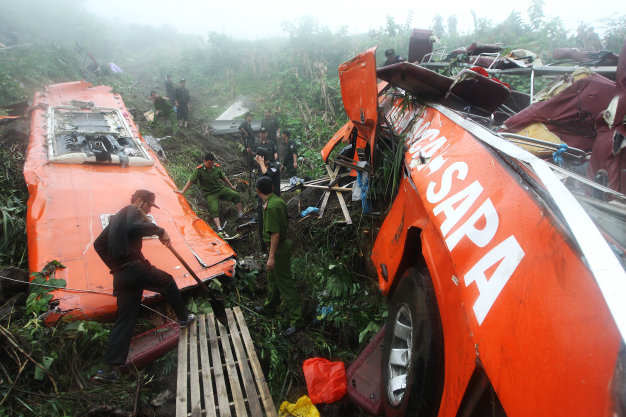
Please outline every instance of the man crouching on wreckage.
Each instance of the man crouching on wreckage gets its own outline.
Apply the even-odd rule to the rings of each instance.
[[[107,226],[94,242],[94,248],[104,263],[108,266],[113,277],[113,295],[117,297],[117,319],[110,333],[108,344],[104,358],[105,370],[98,370],[93,379],[112,382],[118,379],[117,371],[125,364],[129,349],[134,325],[137,319],[144,289],[157,292],[174,308],[181,327],[186,327],[195,320],[195,316],[189,313],[173,277],[169,274],[151,265],[142,253],[142,237],[157,235],[162,244],[167,246],[170,242],[170,237],[164,229],[151,222],[147,215],[152,207],[159,208],[155,203],[155,194],[147,190],[138,190],[131,196],[131,204],[123,208],[111,218]]]

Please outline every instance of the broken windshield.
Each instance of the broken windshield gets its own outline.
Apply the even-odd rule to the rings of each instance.
[[[122,166],[148,166],[153,164],[151,157],[146,153],[138,139],[134,137],[118,109],[92,107],[87,109],[71,106],[59,106],[49,109],[50,119],[48,132],[49,144],[49,158],[51,162],[79,164],[89,163],[118,164]]]

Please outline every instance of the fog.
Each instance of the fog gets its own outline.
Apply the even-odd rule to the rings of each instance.
[[[478,18],[487,19],[494,23],[502,22],[514,9],[526,18],[530,0],[511,2],[488,0],[470,2],[466,0],[430,1],[409,1],[403,0],[391,2],[364,0],[357,2],[348,2],[332,0],[303,1],[269,0],[210,1],[186,0],[170,1],[164,0],[84,0],[84,8],[100,17],[112,21],[156,26],[169,25],[181,32],[205,36],[210,32],[222,33],[238,39],[259,39],[286,35],[282,28],[283,22],[295,22],[306,16],[313,17],[319,24],[335,31],[344,26],[350,34],[364,33],[385,25],[387,15],[392,17],[395,22],[417,28],[431,28],[435,15],[441,15],[445,20],[452,15],[457,16],[459,32],[470,32],[473,28],[472,9]],[[601,35],[605,29],[604,18],[623,15],[626,11],[622,0],[597,0],[583,7],[580,2],[573,0],[546,0],[543,8],[546,20],[559,17],[566,29],[573,32],[581,22],[591,25]]]

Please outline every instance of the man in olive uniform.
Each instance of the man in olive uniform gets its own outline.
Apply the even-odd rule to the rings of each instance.
[[[177,109],[177,113],[178,123],[179,127],[183,127],[187,128],[188,122],[188,107],[190,99],[189,90],[186,89],[186,79],[181,79],[180,83],[180,87],[176,89],[175,93],[175,97]]]
[[[154,123],[157,123],[157,119],[163,119],[169,121],[170,127],[174,135],[178,130],[178,126],[176,120],[176,113],[173,109],[172,105],[164,98],[158,95],[156,91],[152,91],[150,95],[151,99],[153,100],[155,112],[154,117]]]
[[[255,142],[255,135],[251,125],[253,115],[249,112],[245,114],[245,119],[239,126],[239,130],[242,136],[242,140],[245,148],[247,157],[246,157],[248,168],[251,170],[253,166],[254,153],[256,149]]]
[[[255,160],[259,167],[261,174],[268,177],[272,180],[273,187],[273,191],[276,196],[280,196],[280,172],[276,164],[270,160],[269,155],[271,152],[258,146]],[[258,199],[257,204],[257,219],[261,244],[261,248],[264,253],[267,252],[267,247],[263,237],[263,212],[262,208],[263,204],[262,200],[257,196]]]
[[[276,147],[277,143],[278,122],[275,116],[271,115],[271,109],[266,109],[264,114],[264,118],[261,124],[261,128],[265,128],[267,132],[269,141],[273,143]]]
[[[284,336],[289,336],[295,333],[297,327],[302,326],[302,303],[291,269],[291,242],[287,237],[288,218],[286,204],[282,199],[274,194],[272,181],[269,177],[261,176],[256,182],[257,193],[263,202],[263,239],[270,247],[266,267],[268,287],[268,295],[263,307],[257,307],[256,311],[265,314],[273,314],[282,299],[289,313],[290,325],[283,333]]]
[[[263,126],[261,129],[259,141],[256,145],[257,150],[263,148],[268,151],[271,162],[276,162],[278,159],[278,151],[275,143],[268,140],[268,136],[267,131]]]
[[[182,190],[174,190],[174,192],[182,195],[196,182],[204,194],[208,205],[211,218],[220,237],[226,237],[221,225],[219,217],[219,200],[233,202],[238,212],[238,217],[242,217],[243,213],[243,207],[240,195],[235,190],[235,188],[226,176],[220,167],[214,163],[216,157],[211,153],[207,153],[203,159],[204,163],[198,166]],[[223,184],[228,184],[228,188]]]
[[[282,132],[282,136],[284,143],[283,168],[286,172],[288,178],[290,178],[297,175],[297,167],[298,169],[297,160],[297,146],[294,142],[290,140],[290,131],[285,130]]]

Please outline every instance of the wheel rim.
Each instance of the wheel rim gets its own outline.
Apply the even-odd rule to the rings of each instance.
[[[397,312],[394,323],[392,343],[387,365],[388,369],[387,391],[388,399],[393,406],[398,406],[403,401],[406,391],[408,376],[412,358],[411,358],[413,334],[413,325],[409,308],[406,304],[402,304]]]

